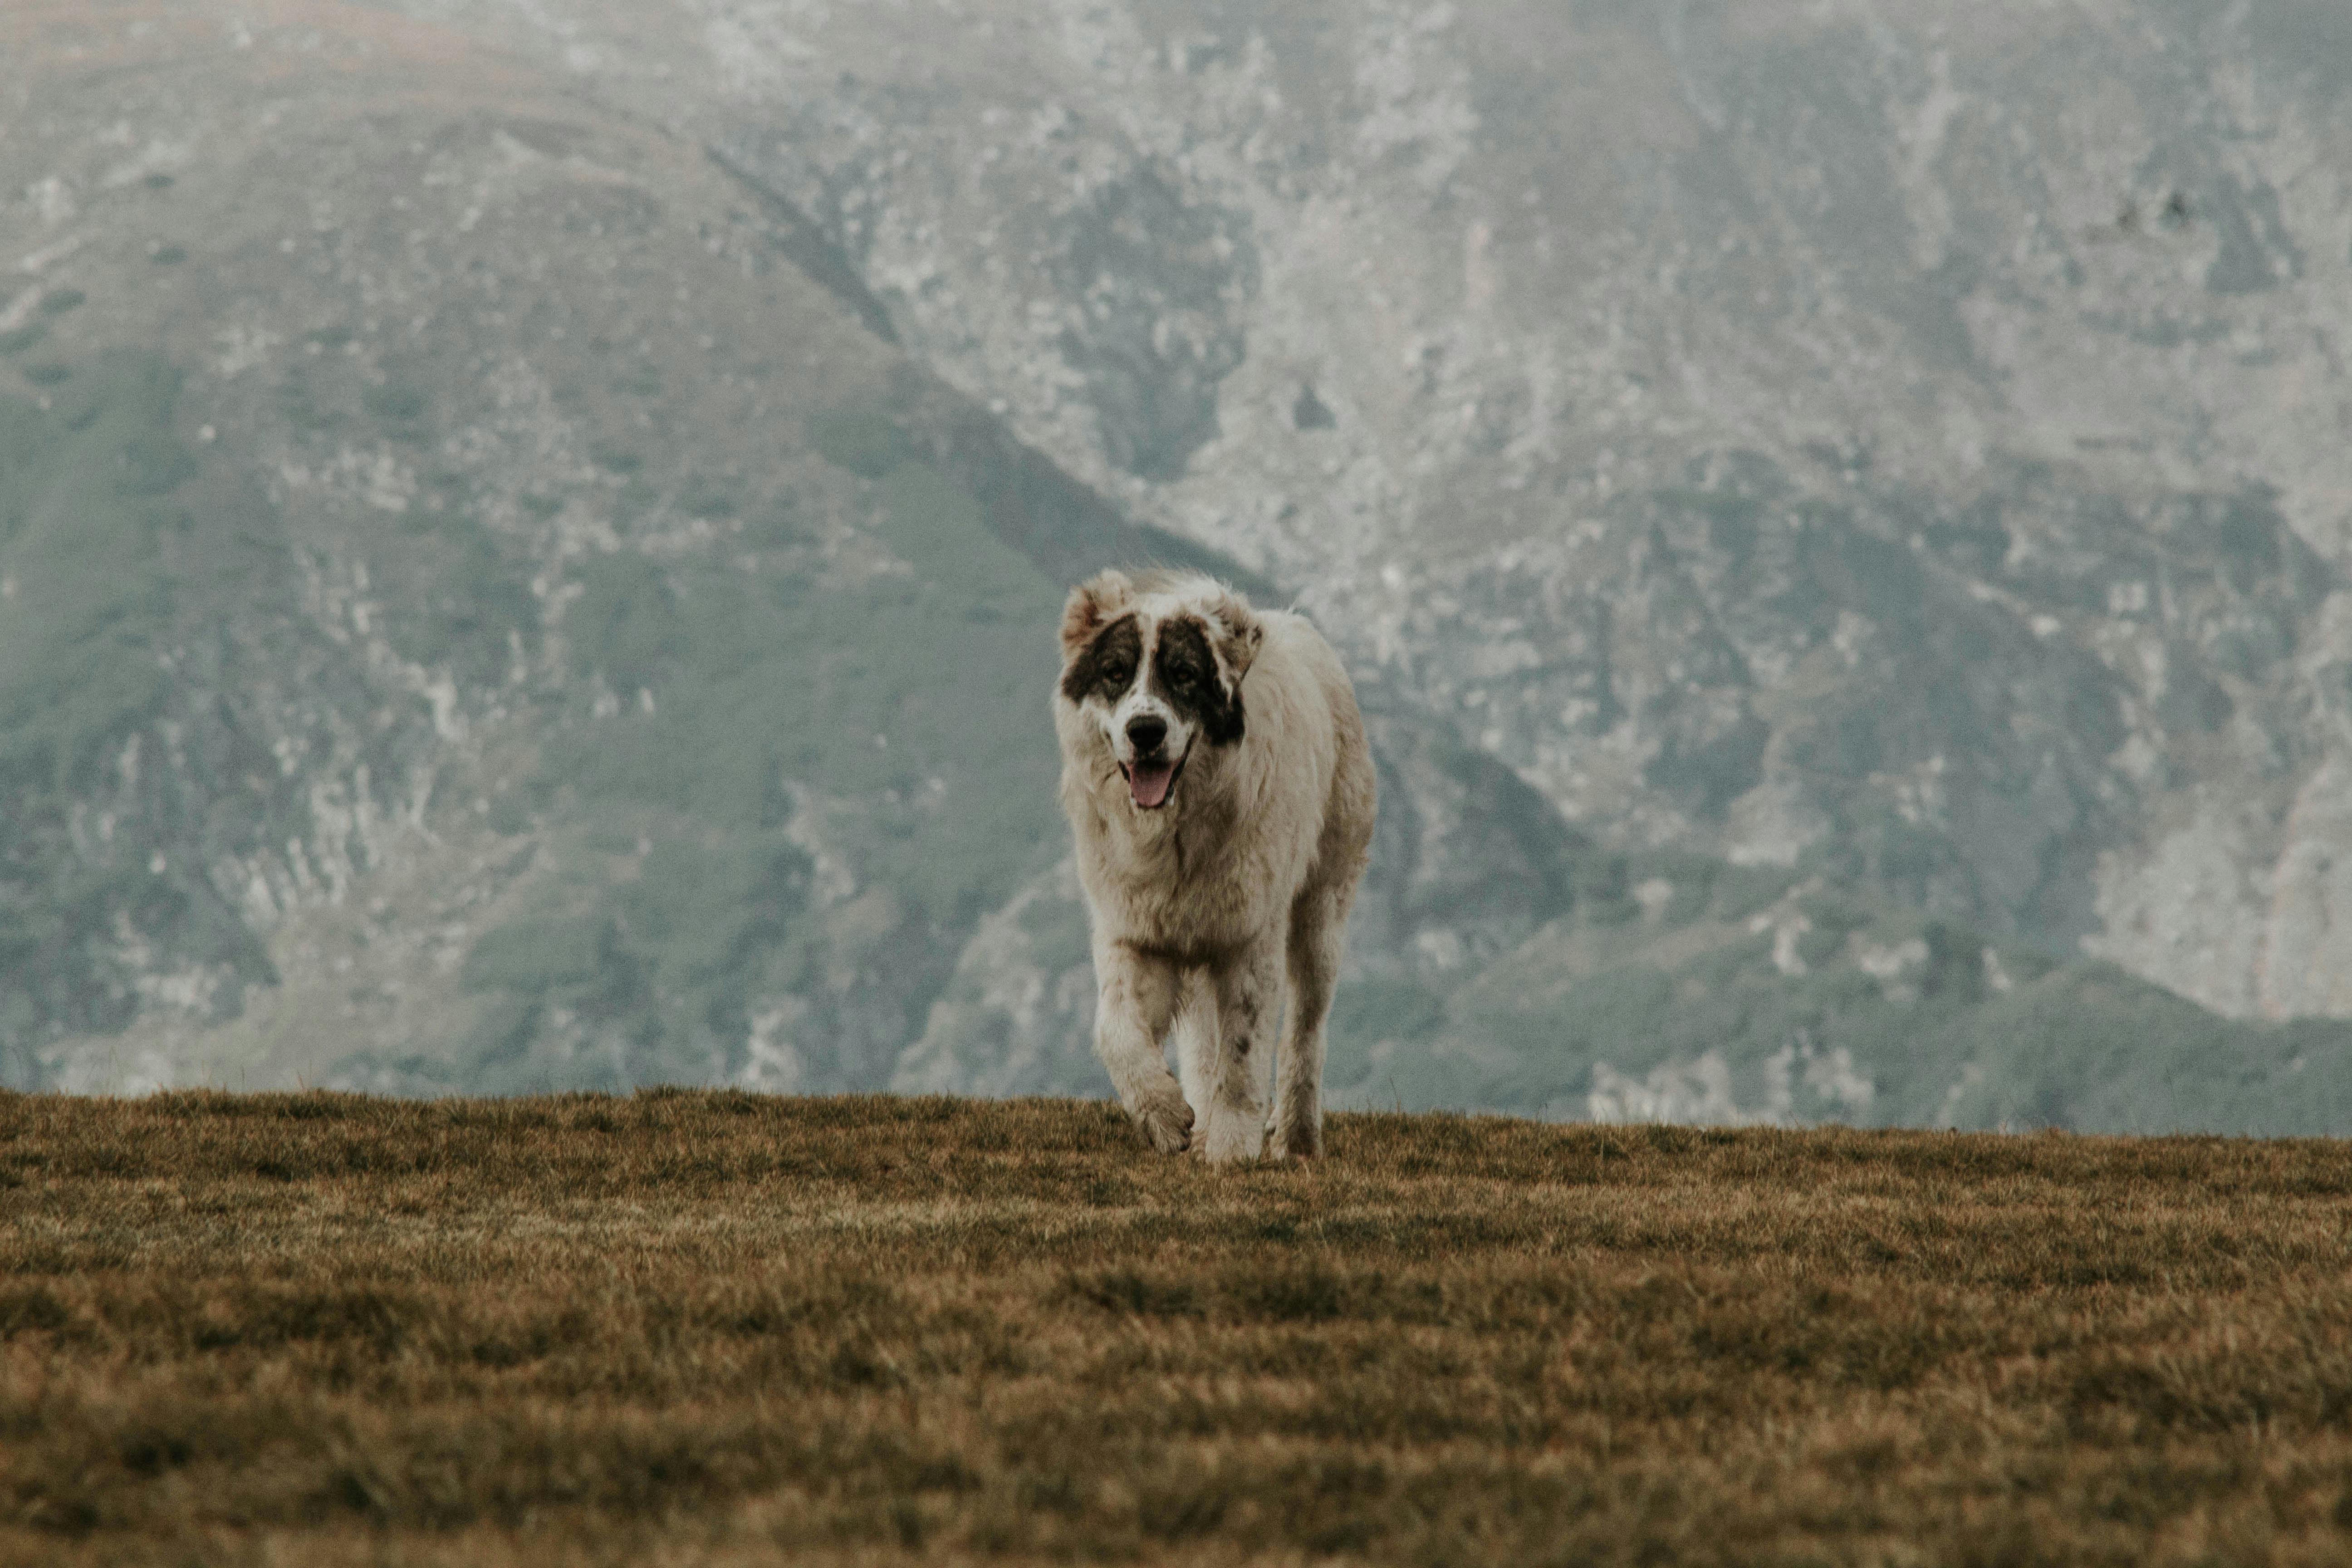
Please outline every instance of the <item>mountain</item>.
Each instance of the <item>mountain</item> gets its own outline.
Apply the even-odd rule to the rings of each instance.
[[[1231,5],[1217,0],[839,6],[717,0],[142,5],[22,3],[0,29],[0,1076],[21,1087],[324,1083],[414,1093],[721,1080],[772,1089],[1097,1092],[1081,927],[1050,797],[1050,625],[1064,584],[1104,562],[1182,560],[1308,608],[1349,656],[1373,724],[1385,806],[1333,1047],[1343,1098],[1598,1116],[2343,1130],[2352,633],[2346,375],[2352,36],[2332,5],[1983,10],[1956,31],[1929,5]]]

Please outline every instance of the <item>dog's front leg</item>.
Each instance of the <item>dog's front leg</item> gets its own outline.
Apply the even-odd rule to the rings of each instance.
[[[1280,1001],[1280,949],[1273,942],[1259,942],[1237,955],[1229,964],[1211,971],[1217,1002],[1217,1037],[1214,1044],[1203,1152],[1213,1163],[1258,1157],[1265,1142],[1267,1060]]]
[[[1194,1115],[1165,1062],[1162,1044],[1176,1013],[1181,977],[1172,965],[1139,954],[1115,942],[1098,946],[1094,956],[1098,983],[1096,1046],[1122,1102],[1153,1146],[1162,1153],[1181,1153],[1190,1144]]]

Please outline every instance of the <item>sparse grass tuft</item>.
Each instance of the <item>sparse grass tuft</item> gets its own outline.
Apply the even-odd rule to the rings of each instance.
[[[0,1560],[53,1562],[424,1562],[1076,1561],[2274,1563],[2343,1561],[2352,1507],[2352,1152],[2340,1142],[1579,1127],[1397,1114],[1335,1117],[1323,1164],[1220,1172],[1146,1155],[1118,1112],[1099,1104],[766,1097],[671,1090],[491,1101],[181,1092],[133,1102],[0,1097]]]

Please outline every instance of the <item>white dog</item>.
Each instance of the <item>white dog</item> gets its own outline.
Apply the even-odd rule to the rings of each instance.
[[[1277,1076],[1274,1156],[1319,1154],[1324,1035],[1350,907],[1368,857],[1375,814],[1375,773],[1350,682],[1335,652],[1308,622],[1293,613],[1255,612],[1234,592],[1199,574],[1096,575],[1070,594],[1061,630],[1064,667],[1053,707],[1064,761],[1059,796],[1074,828],[1098,985],[1097,1047],[1121,1100],[1155,1148],[1172,1154],[1191,1145],[1197,1107],[1203,1114],[1202,1153],[1218,1162],[1258,1156],[1267,1133],[1265,1062],[1287,972],[1290,1000]],[[1167,1071],[1162,1041],[1176,1031],[1182,1086]]]

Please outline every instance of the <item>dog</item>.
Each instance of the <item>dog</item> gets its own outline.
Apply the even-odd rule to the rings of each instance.
[[[1058,796],[1072,826],[1098,984],[1095,1043],[1121,1101],[1153,1147],[1171,1155],[1192,1147],[1198,1109],[1201,1155],[1218,1163],[1267,1153],[1266,1058],[1287,977],[1287,1024],[1280,1038],[1270,1154],[1279,1160],[1320,1154],[1325,1035],[1350,909],[1368,859],[1376,808],[1375,771],[1349,675],[1328,641],[1298,614],[1254,610],[1237,592],[1201,574],[1104,571],[1070,592],[1060,629],[1063,666],[1052,703],[1063,761]],[[1174,1032],[1181,1082],[1169,1073],[1162,1047]]]

